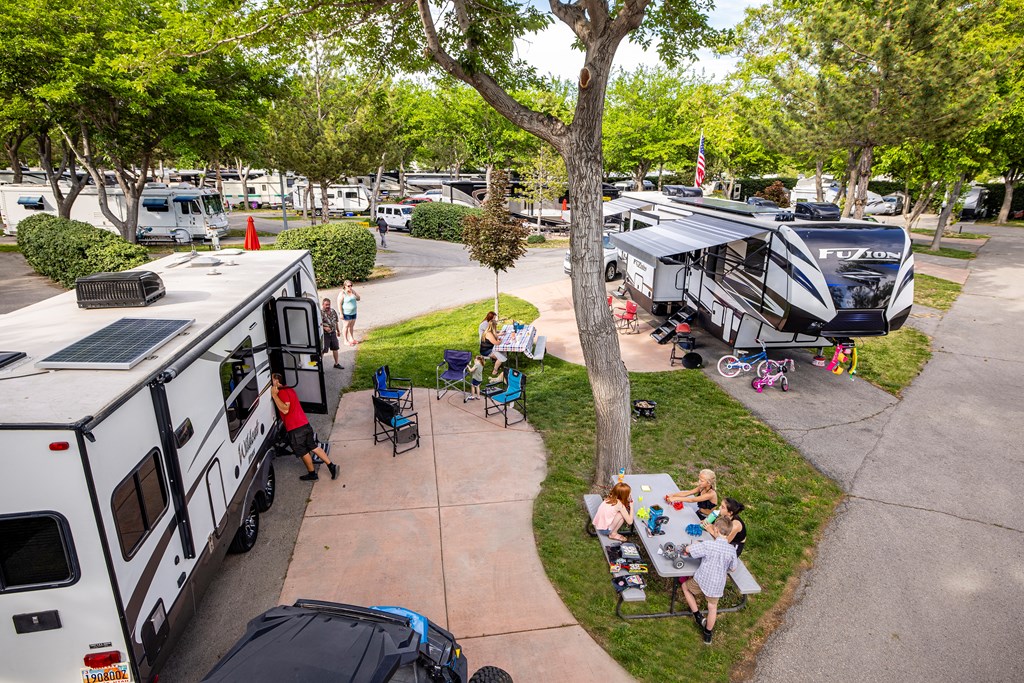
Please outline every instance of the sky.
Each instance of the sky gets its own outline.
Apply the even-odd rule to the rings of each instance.
[[[531,38],[518,41],[519,56],[535,66],[541,74],[549,73],[559,78],[575,81],[583,64],[583,53],[571,48],[574,37],[568,26],[557,20],[550,27]],[[763,0],[722,0],[709,16],[710,24],[716,28],[731,28],[742,20],[745,8],[762,4]],[[641,47],[624,40],[619,46],[613,67],[631,70],[640,65],[653,66],[660,62],[653,45],[651,50],[645,52]],[[728,57],[719,57],[706,50],[700,50],[698,54],[698,60],[687,70],[698,75],[702,70],[706,76],[715,80],[720,80],[733,69],[736,60]]]

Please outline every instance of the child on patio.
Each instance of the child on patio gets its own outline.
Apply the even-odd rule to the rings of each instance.
[[[472,384],[471,394],[466,400],[480,400],[480,388],[483,379],[484,357],[480,355],[476,355],[471,365],[467,368],[467,372],[471,373],[471,386]]]
[[[607,535],[611,540],[624,541],[627,539],[618,533],[619,528],[624,524],[633,524],[634,518],[634,505],[631,495],[631,489],[629,485],[623,482],[615,484],[608,495],[598,508],[593,520],[594,529],[601,535]]]

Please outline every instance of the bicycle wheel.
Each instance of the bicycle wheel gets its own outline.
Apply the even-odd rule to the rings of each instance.
[[[761,378],[757,377],[752,379],[751,384],[752,388],[756,390],[758,393],[762,393],[764,388]]]
[[[766,377],[769,373],[770,365],[775,362],[768,360],[762,360],[757,364],[756,369],[756,373],[758,377],[762,378]]]
[[[740,360],[735,356],[731,355],[724,355],[718,362],[717,367],[720,374],[725,377],[731,378],[737,376],[741,370]]]
[[[789,385],[788,381],[786,377],[782,377],[781,380],[781,388],[783,392],[788,392],[789,390]]]

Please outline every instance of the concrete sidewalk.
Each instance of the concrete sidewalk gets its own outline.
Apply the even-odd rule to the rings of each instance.
[[[633,680],[579,626],[548,581],[536,550],[532,526],[533,503],[546,472],[546,452],[540,436],[525,422],[504,429],[500,415],[485,419],[483,400],[464,403],[460,392],[450,392],[438,402],[432,389],[416,389],[415,404],[421,431],[421,447],[392,458],[390,441],[374,445],[371,391],[344,394],[331,437],[332,459],[342,467],[340,481],[322,478],[313,488],[280,599],[284,605],[304,597],[366,605],[399,605],[418,611],[454,633],[469,658],[471,672],[484,665],[500,666],[517,680],[616,681]]]

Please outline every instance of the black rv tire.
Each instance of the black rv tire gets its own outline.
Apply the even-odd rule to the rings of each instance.
[[[469,683],[513,683],[512,676],[502,669],[492,666],[484,666],[475,672],[470,679]]]
[[[605,280],[610,281],[614,280],[617,275],[617,268],[615,262],[607,264],[605,271]]]
[[[261,492],[257,497],[259,512],[267,512],[272,506],[276,497],[276,478],[273,466],[271,465],[268,472],[267,481]]]
[[[229,552],[237,554],[246,553],[253,548],[258,538],[259,532],[259,508],[255,498],[250,506],[248,514],[243,519],[229,547]]]

